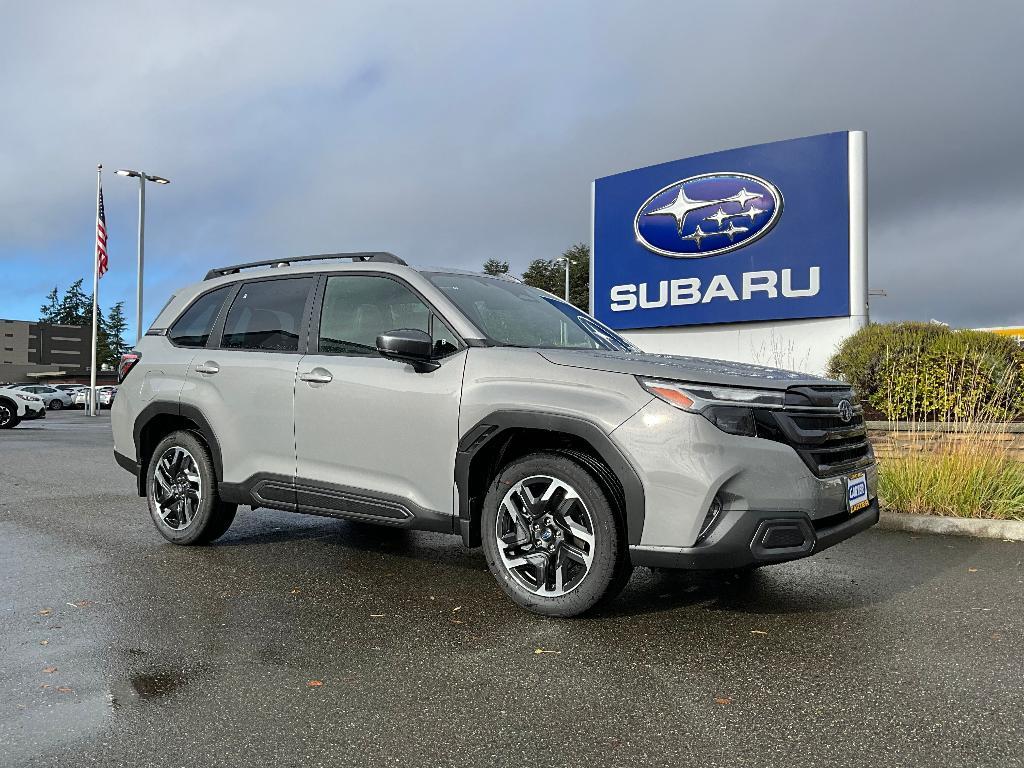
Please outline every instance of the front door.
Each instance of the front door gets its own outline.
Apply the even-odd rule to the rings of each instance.
[[[321,314],[312,320],[315,337],[310,339],[310,352],[300,360],[295,400],[298,505],[302,510],[437,530],[451,531],[455,513],[454,466],[458,436],[458,415],[467,349],[416,292],[394,277],[370,274],[334,274],[324,280]],[[439,367],[433,371],[418,374],[410,364],[382,358],[376,350],[376,336],[396,329],[420,329],[432,334]]]

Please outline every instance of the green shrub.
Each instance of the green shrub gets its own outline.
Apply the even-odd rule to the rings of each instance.
[[[979,418],[1015,418],[1024,413],[1024,353],[1012,339],[985,332],[964,330],[954,331],[940,325],[906,322],[887,324],[872,324],[845,340],[829,364],[829,375],[850,382],[862,400],[891,419],[952,421]]]

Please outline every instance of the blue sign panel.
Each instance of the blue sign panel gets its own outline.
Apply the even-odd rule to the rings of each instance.
[[[850,312],[849,188],[848,133],[841,132],[736,149],[635,170],[595,180],[594,198],[593,298],[595,316],[613,329],[629,329],[767,320],[848,316]]]

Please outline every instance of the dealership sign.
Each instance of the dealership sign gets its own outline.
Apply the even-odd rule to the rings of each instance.
[[[851,315],[851,210],[848,133],[842,132],[731,150],[630,171],[594,181],[592,308],[599,319],[616,330],[787,319],[839,317]]]

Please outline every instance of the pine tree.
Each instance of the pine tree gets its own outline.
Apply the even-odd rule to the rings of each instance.
[[[40,312],[39,323],[55,323],[60,310],[60,302],[58,298],[58,286],[55,285],[53,289],[47,294],[46,301],[40,308]]]
[[[490,258],[483,264],[483,270],[486,274],[495,276],[505,274],[509,272],[509,263],[506,261],[502,261],[494,258]]]
[[[117,364],[123,354],[129,350],[129,346],[124,339],[127,328],[127,322],[123,312],[124,306],[124,301],[118,301],[111,309],[102,326],[103,332],[110,355],[113,360],[113,365]]]
[[[92,298],[82,290],[83,279],[80,278],[72,283],[66,291],[62,299],[54,322],[62,324],[82,326],[91,324],[92,304]]]
[[[109,336],[107,332],[107,323],[102,308],[97,305],[97,371],[107,368],[115,367],[119,361],[120,356],[114,354]],[[91,296],[90,298],[90,313],[91,311]]]

